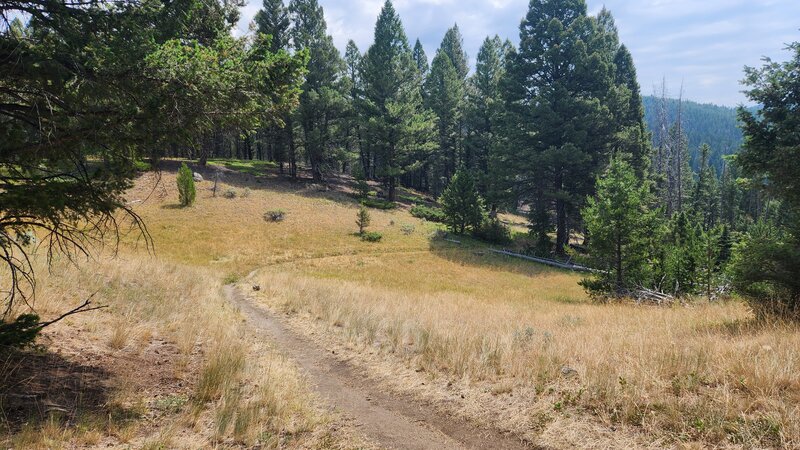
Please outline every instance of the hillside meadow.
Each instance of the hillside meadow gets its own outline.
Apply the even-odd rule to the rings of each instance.
[[[790,447],[800,443],[800,332],[792,325],[756,324],[745,304],[735,300],[711,303],[700,300],[669,308],[591,302],[577,283],[582,276],[488,253],[484,245],[464,238],[461,245],[435,238],[437,226],[410,216],[404,206],[392,211],[371,210],[372,227],[385,235],[380,243],[365,243],[354,236],[357,205],[341,188],[292,183],[264,177],[230,175],[230,188],[237,191],[236,199],[214,198],[202,189],[197,206],[186,210],[171,208],[175,196],[169,183],[162,201],[147,202],[141,207],[163,257],[214,269],[229,281],[240,280],[246,290],[254,283],[262,288],[256,298],[270,308],[295,315],[297,326],[309,333],[321,332],[336,343],[345,343],[356,354],[372,348],[372,364],[404,367],[436,379],[465,383],[468,390],[494,393],[485,405],[461,406],[461,413],[481,416],[496,427],[513,431],[538,444],[541,431],[557,425],[561,415],[579,415],[603,426],[625,426],[641,442]],[[264,221],[264,212],[279,209],[286,212],[283,222]],[[506,403],[513,413],[493,414],[498,404]]]
[[[381,243],[364,242],[354,235],[357,204],[348,194],[348,179],[339,179],[329,187],[285,181],[266,169],[255,174],[226,171],[219,193],[231,191],[234,195],[212,197],[210,181],[199,182],[197,203],[189,208],[178,208],[173,170],[142,175],[128,197],[142,216],[155,243],[155,254],[148,254],[135,235],[124,236],[121,252],[73,265],[59,259],[49,273],[41,262],[37,308],[46,315],[63,310],[78,297],[96,293],[95,301],[110,308],[72,317],[46,334],[45,346],[61,349],[75,360],[84,356],[110,361],[112,371],[105,376],[109,401],[93,409],[102,413],[113,403],[126,413],[118,420],[99,420],[87,411],[79,428],[70,421],[28,422],[7,438],[10,446],[40,448],[125,444],[151,448],[200,445],[235,446],[253,444],[313,448],[351,448],[367,444],[327,413],[292,363],[268,342],[255,341],[220,292],[222,284],[235,283],[261,305],[280,314],[298,331],[327,348],[332,348],[395,391],[428,399],[440,409],[513,434],[541,447],[661,447],[790,448],[800,445],[800,331],[793,325],[755,323],[747,306],[736,300],[711,303],[699,300],[672,307],[640,306],[628,303],[604,304],[591,301],[578,284],[580,275],[491,254],[484,244],[463,237],[460,244],[440,239],[439,226],[410,216],[407,204],[390,211],[372,210],[372,230],[383,233]],[[131,359],[144,367],[167,364],[148,378],[122,363]],[[265,220],[264,213],[282,209],[286,218],[278,223]],[[175,385],[157,392],[147,387],[165,378]]]

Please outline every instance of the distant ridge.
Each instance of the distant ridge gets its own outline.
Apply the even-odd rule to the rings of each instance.
[[[738,125],[737,112],[736,108],[700,103],[684,100],[683,105],[683,125],[687,135],[692,166],[696,171],[700,165],[699,148],[704,142],[711,146],[711,156],[710,161],[720,175],[723,165],[723,156],[737,153],[743,142],[743,135]],[[653,96],[643,96],[646,121],[651,131],[655,134],[657,119],[657,109],[661,99]],[[671,123],[675,120],[679,100],[673,99],[667,99],[669,119]]]

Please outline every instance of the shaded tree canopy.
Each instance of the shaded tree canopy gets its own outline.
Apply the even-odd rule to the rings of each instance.
[[[228,32],[239,16],[235,4],[184,0],[174,2],[61,2],[3,1],[3,16],[22,13],[30,19],[26,24],[18,20],[0,25],[0,79],[0,250],[11,275],[3,281],[7,313],[19,295],[30,291],[34,278],[21,235],[36,232],[51,252],[60,251],[69,255],[84,254],[92,244],[100,244],[124,230],[124,217],[147,236],[143,223],[125,204],[124,193],[130,186],[139,158],[157,157],[171,145],[197,146],[204,133],[215,123],[230,123],[247,129],[274,120],[296,102],[305,56],[270,53],[265,35],[235,40]]]

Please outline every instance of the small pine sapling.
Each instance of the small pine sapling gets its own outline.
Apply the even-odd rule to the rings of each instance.
[[[194,203],[196,196],[196,191],[192,172],[184,162],[180,167],[177,177],[177,184],[180,204],[185,207],[190,206]]]
[[[359,235],[363,235],[366,229],[370,224],[371,218],[369,213],[366,207],[361,206],[358,211],[356,219],[356,223],[359,228]]]

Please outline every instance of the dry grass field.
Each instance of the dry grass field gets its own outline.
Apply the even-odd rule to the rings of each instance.
[[[355,445],[336,432],[295,369],[265,342],[256,342],[239,326],[241,319],[220,294],[221,284],[236,282],[246,289],[255,284],[262,289],[252,295],[267,308],[287,314],[292,327],[325,345],[343,351],[388,387],[431,399],[444,409],[525,438],[529,443],[552,448],[641,448],[645,447],[800,448],[800,329],[791,325],[754,323],[747,307],[737,300],[715,303],[699,301],[669,308],[592,303],[577,284],[579,275],[489,254],[483,245],[467,240],[460,245],[434,238],[436,226],[412,217],[403,207],[390,211],[371,210],[373,229],[385,235],[380,243],[366,243],[354,236],[357,204],[343,192],[251,174],[226,174],[222,190],[235,190],[236,198],[211,197],[209,180],[199,184],[197,205],[178,209],[173,172],[165,171],[158,186],[153,175],[144,175],[129,197],[145,220],[156,245],[155,257],[133,248],[132,236],[117,259],[104,256],[77,269],[61,261],[50,274],[40,269],[39,307],[46,314],[63,310],[69,303],[98,290],[97,300],[112,308],[72,318],[48,332],[44,343],[53,353],[74,351],[73,360],[87,354],[111,367],[103,412],[111,404],[126,414],[67,428],[38,423],[21,429],[7,441],[14,448],[122,444],[144,447],[268,444],[317,448]],[[123,366],[139,360],[149,368],[158,349],[159,367],[151,374]],[[287,214],[283,222],[264,221],[264,212],[281,209]]]

